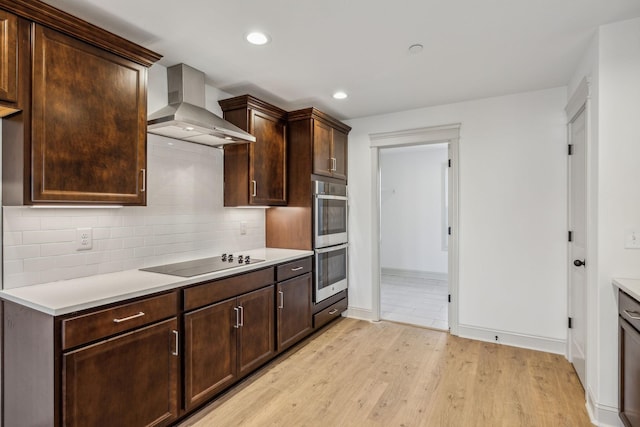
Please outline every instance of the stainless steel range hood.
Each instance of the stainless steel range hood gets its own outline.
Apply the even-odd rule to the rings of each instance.
[[[167,69],[168,85],[168,99],[169,105],[149,115],[147,125],[147,132],[175,139],[211,146],[217,147],[229,144],[256,142],[255,137],[209,111],[205,107],[205,90],[204,73],[184,64],[178,64]]]

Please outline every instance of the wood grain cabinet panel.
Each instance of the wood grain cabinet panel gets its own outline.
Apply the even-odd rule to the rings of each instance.
[[[62,391],[63,413],[63,425],[67,427],[97,427],[107,425],[136,427],[169,425],[178,415],[178,402],[177,393],[179,369],[178,349],[176,346],[177,320],[175,318],[91,345],[63,355]]]
[[[312,278],[311,273],[306,273],[300,276],[278,283],[276,287],[277,317],[277,350],[281,351],[296,343],[305,336],[311,332],[313,328],[312,321]]]
[[[185,392],[186,408],[190,409],[204,402],[237,380],[237,340],[236,317],[234,309],[236,305],[236,299],[234,298],[188,313],[184,315],[185,339]]]
[[[220,101],[225,119],[256,137],[256,143],[228,145],[224,147],[224,175],[225,179],[224,196],[224,206],[247,206],[251,205],[276,206],[287,204],[286,137],[286,112],[276,107],[251,96],[247,95]]]
[[[313,154],[311,174],[343,180],[347,180],[347,136],[351,128],[332,117],[314,108],[308,108],[291,112],[288,114],[289,124],[297,128],[292,132],[291,141],[292,147],[300,146],[310,148]],[[303,131],[306,127],[309,131]]]
[[[16,15],[0,10],[0,101],[6,102],[10,107],[14,107],[17,103],[18,91],[18,28],[18,19]],[[3,116],[3,105],[0,105],[0,117]]]
[[[188,410],[206,401],[273,357],[275,353],[274,328],[274,286],[270,285],[264,288],[241,295],[185,314],[185,405]]]
[[[32,128],[31,202],[95,202],[144,205],[146,201],[146,91],[147,69],[143,66],[43,26],[35,25],[33,45]]]

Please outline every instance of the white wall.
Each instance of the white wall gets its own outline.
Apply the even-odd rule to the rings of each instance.
[[[502,331],[563,345],[566,335],[566,138],[564,107],[566,103],[566,87],[540,91],[421,109],[348,121],[353,128],[349,138],[350,228],[350,306],[360,314],[372,311],[372,294],[371,217],[372,181],[375,171],[371,170],[369,134],[461,122],[460,155],[460,229],[459,325],[486,331]]]
[[[381,268],[436,273],[447,273],[448,252],[443,247],[443,210],[443,167],[448,157],[448,144],[435,144],[418,147],[381,149],[380,154],[381,184]]]
[[[4,287],[9,288],[148,266],[203,256],[217,255],[225,251],[238,251],[265,246],[264,210],[223,208],[223,152],[219,149],[191,144],[148,134],[148,207],[125,207],[121,209],[34,209],[27,207],[5,207],[3,220],[4,272]],[[150,69],[148,111],[152,112],[166,104],[166,68],[156,65]],[[77,227],[93,227],[93,251],[75,251],[74,241]],[[217,100],[230,96],[209,87],[207,91],[207,107],[221,115]],[[240,235],[240,221],[247,221],[247,235]]]

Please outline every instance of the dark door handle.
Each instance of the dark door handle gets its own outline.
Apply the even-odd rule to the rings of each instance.
[[[576,259],[573,263],[576,267],[584,266],[586,265],[585,260],[581,260]]]

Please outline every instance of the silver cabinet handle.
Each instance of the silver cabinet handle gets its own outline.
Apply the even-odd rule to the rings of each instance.
[[[332,162],[332,171],[336,171],[337,169],[337,159],[335,158],[331,158]]]
[[[636,320],[640,320],[640,313],[639,313],[635,311],[623,310],[624,313],[630,318]]]
[[[242,306],[238,306],[238,307],[240,311],[240,321],[239,326],[242,327],[244,326],[244,308]]]
[[[142,186],[140,191],[143,192],[147,191],[146,190],[146,169],[141,169],[142,175]]]
[[[332,315],[337,313],[338,311],[337,307],[336,309],[334,309],[328,312],[329,315]]]
[[[114,318],[113,321],[115,323],[119,323],[123,322],[137,318],[144,316],[145,314],[144,312],[140,312],[138,313],[127,317],[121,318]]]
[[[278,293],[280,297],[280,303],[278,307],[278,309],[280,309],[284,308],[284,295],[283,291],[278,291]]]
[[[238,307],[234,307],[233,310],[235,311],[236,315],[236,323],[234,326],[234,328],[238,329],[240,326],[240,311]]]
[[[174,341],[175,346],[175,350],[173,352],[172,350],[172,355],[177,356],[179,355],[179,333],[177,330],[173,330],[172,333],[174,334],[175,342]]]
[[[257,193],[257,184],[256,180],[253,180],[251,181],[253,189],[252,192],[252,197],[256,197]]]
[[[293,272],[298,271],[303,269],[305,267],[300,266],[299,267],[293,268],[290,270]]]

